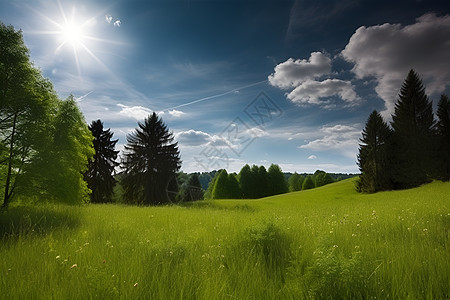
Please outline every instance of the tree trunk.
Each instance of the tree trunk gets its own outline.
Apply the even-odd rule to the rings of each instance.
[[[12,168],[14,147],[14,142],[16,127],[17,117],[17,113],[14,114],[12,131],[10,143],[8,168],[7,173],[5,186],[4,201],[2,207],[3,208],[7,208],[8,205],[11,199],[12,193],[12,189],[10,189],[12,172]]]

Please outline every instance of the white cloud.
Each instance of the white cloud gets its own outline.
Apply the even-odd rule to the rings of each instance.
[[[292,91],[287,95],[287,98],[296,103],[303,104],[309,103],[310,104],[320,104],[325,102],[319,99],[327,98],[335,95],[339,95],[343,100],[351,103],[356,101],[358,98],[353,88],[353,85],[349,81],[345,81],[337,79],[326,79],[328,80],[321,81],[307,80],[300,84]]]
[[[314,155],[310,155],[307,159],[309,160],[313,160],[317,158],[318,157]]]
[[[184,115],[185,115],[185,113],[181,111],[173,109],[174,110],[169,110],[168,112],[171,116],[176,117],[180,117]]]
[[[320,80],[321,77],[331,75],[331,66],[332,60],[327,56],[321,52],[313,52],[310,56],[309,60],[295,60],[291,58],[284,62],[277,65],[274,73],[268,76],[269,83],[274,86],[284,89],[294,89],[286,94],[287,98],[293,102],[299,104],[309,104],[322,105],[330,107],[330,97],[338,96],[343,100],[354,105],[358,97],[351,82],[334,78],[330,79]]]
[[[298,148],[319,151],[323,151],[336,150],[343,155],[348,157],[355,158],[357,151],[359,143],[359,139],[361,134],[361,130],[357,126],[341,125],[337,125],[333,126],[323,126],[320,131],[322,132],[322,136],[311,141],[307,142],[307,144],[301,146]]]
[[[376,92],[384,101],[386,108],[385,115],[388,115],[394,111],[394,104],[403,81],[410,68],[415,69],[424,80],[428,94],[441,93],[450,85],[450,15],[439,17],[434,14],[426,14],[417,19],[416,23],[406,26],[398,24],[386,24],[368,27],[363,26],[357,29],[342,53],[343,58],[355,64],[353,71],[358,78],[374,77],[377,81]]]
[[[152,113],[153,111],[145,107],[141,106],[128,106],[120,103],[116,105],[120,107],[121,107],[121,112],[120,110],[119,114],[138,120],[143,120],[148,117],[148,115]]]
[[[287,88],[296,87],[306,80],[319,77],[323,75],[331,73],[331,59],[322,53],[320,52],[312,52],[310,56],[309,60],[302,59],[304,60],[290,58],[286,61],[277,65],[273,74],[269,75],[268,79],[271,85],[282,88]]]
[[[180,143],[184,145],[191,146],[199,146],[207,144],[207,143],[212,141],[212,136],[207,133],[202,131],[198,131],[191,129],[190,130],[179,132],[175,134],[175,139]]]

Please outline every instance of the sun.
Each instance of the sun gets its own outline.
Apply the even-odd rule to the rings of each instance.
[[[79,47],[83,45],[85,35],[83,31],[83,27],[74,23],[75,22],[69,22],[65,24],[64,24],[61,29],[61,35],[63,42],[61,43],[66,44],[66,43],[74,47]]]

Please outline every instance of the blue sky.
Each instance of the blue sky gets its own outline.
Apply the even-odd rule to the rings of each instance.
[[[450,5],[445,1],[370,1],[354,0],[332,1],[253,1],[197,0],[137,1],[131,0],[101,1],[12,0],[0,2],[0,21],[22,30],[33,61],[52,82],[60,97],[64,99],[71,93],[76,97],[87,122],[100,118],[119,140],[118,148],[123,149],[127,136],[150,112],[157,112],[173,132],[180,149],[183,162],[182,169],[187,172],[204,171],[222,168],[237,172],[245,163],[269,166],[272,162],[279,164],[284,171],[313,172],[318,169],[330,172],[358,172],[356,157],[360,133],[370,112],[376,108],[389,120],[401,84],[409,69],[414,68],[423,77],[428,94],[436,107],[440,94],[450,91]]]

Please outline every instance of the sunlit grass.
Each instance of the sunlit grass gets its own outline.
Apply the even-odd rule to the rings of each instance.
[[[92,205],[84,207],[53,206],[34,209],[15,208],[0,214],[0,257],[0,289],[2,298],[152,298],[163,299],[186,298],[210,299],[225,298],[251,299],[308,298],[448,298],[450,251],[449,247],[450,209],[449,205],[450,183],[436,182],[416,189],[367,195],[355,193],[353,179],[320,188],[257,200],[225,200],[193,203],[185,206],[157,207],[135,207],[112,205]]]

